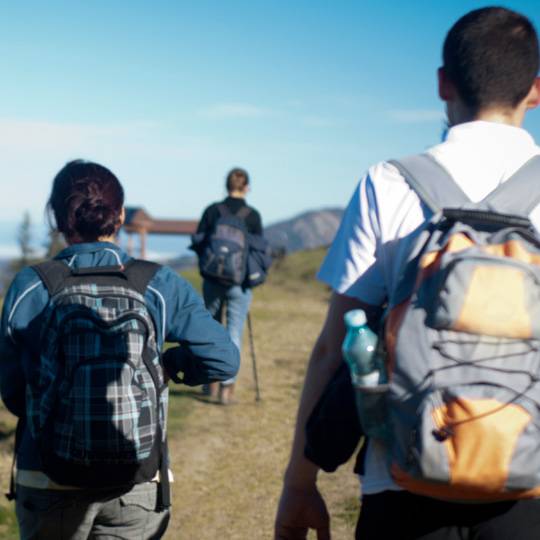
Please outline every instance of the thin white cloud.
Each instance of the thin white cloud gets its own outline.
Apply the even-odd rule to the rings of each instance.
[[[341,123],[335,118],[326,117],[314,115],[309,115],[311,116],[306,116],[302,118],[304,125],[311,128],[325,128],[336,127]]]
[[[406,124],[415,124],[437,122],[442,122],[445,118],[444,112],[440,110],[424,109],[397,109],[388,111],[388,117],[395,122]]]
[[[0,118],[0,183],[2,194],[0,201],[0,213],[3,219],[18,221],[24,210],[29,210],[36,224],[42,221],[43,209],[49,193],[50,183],[54,175],[69,160],[80,158],[94,160],[112,168],[119,176],[131,179],[129,193],[136,198],[136,191],[131,185],[144,185],[144,177],[152,178],[163,162],[177,165],[188,160],[201,159],[209,154],[209,142],[205,138],[184,136],[169,133],[166,126],[140,122],[115,123],[99,125],[95,124],[50,122]]]
[[[117,138],[121,139],[132,134],[153,128],[152,124],[142,123],[116,124],[102,125],[48,122],[25,120],[0,119],[0,148],[25,148],[30,151],[51,148],[55,149],[60,147],[65,148],[79,147],[81,143],[106,139]]]
[[[213,119],[253,119],[270,115],[270,110],[248,103],[223,103],[209,106],[199,111],[202,116]]]

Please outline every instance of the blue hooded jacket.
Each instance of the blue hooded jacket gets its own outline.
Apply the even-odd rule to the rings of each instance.
[[[205,308],[202,300],[189,283],[165,265],[159,269],[149,283],[145,296],[148,308],[158,330],[158,346],[162,348],[165,342],[173,342],[179,345],[168,350],[163,356],[164,367],[173,381],[190,385],[226,380],[236,375],[239,367],[239,353],[225,329],[215,321]],[[31,367],[39,358],[42,319],[44,311],[49,301],[49,293],[33,268],[27,266],[15,276],[4,300],[0,329],[0,394],[5,405],[12,413],[20,418],[25,416],[25,401],[26,383],[32,372]],[[132,259],[116,245],[108,242],[73,244],[64,250],[55,258],[74,268],[121,265]],[[38,452],[29,430],[25,428],[17,454],[18,470],[41,470]]]

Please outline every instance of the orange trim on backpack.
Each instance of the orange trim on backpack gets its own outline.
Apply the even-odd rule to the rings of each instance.
[[[524,248],[522,242],[518,240],[510,240],[502,244],[494,244],[483,247],[482,250],[492,255],[509,258],[530,264],[536,265],[540,266],[540,254],[531,253]]]
[[[461,251],[470,248],[476,244],[464,233],[457,233],[449,238],[444,247],[438,250],[427,253],[422,256],[419,262],[419,267],[420,271],[418,276],[417,287],[420,282],[439,270],[442,256],[446,253]]]
[[[519,339],[528,339],[532,337],[532,326],[527,304],[523,271],[513,267],[498,265],[485,265],[474,268],[463,302],[459,316],[452,326],[452,330]]]
[[[405,490],[416,494],[454,502],[458,501],[479,502],[483,503],[510,500],[517,500],[535,498],[540,497],[540,485],[528,490],[508,491],[497,493],[487,493],[483,491],[477,491],[471,488],[460,488],[439,483],[423,481],[416,479],[401,469],[394,463],[391,467],[391,474],[396,484]]]
[[[385,327],[385,339],[387,354],[387,368],[388,376],[390,379],[395,368],[396,356],[397,336],[407,309],[410,304],[410,297],[390,310]]]
[[[492,399],[471,399],[459,398],[436,409],[432,413],[435,424],[438,428],[446,428],[452,434],[442,442],[446,451],[450,478],[447,484],[415,479],[394,465],[391,469],[397,483],[411,492],[447,499],[457,499],[486,501],[527,498],[540,496],[540,485],[531,490],[509,491],[505,488],[512,458],[515,452],[519,437],[531,420],[531,415],[523,408],[515,404],[504,404]]]
[[[453,433],[444,442],[448,457],[450,472],[450,481],[452,485],[461,486],[475,485],[488,492],[499,492],[504,490],[512,457],[519,437],[531,420],[531,415],[519,405],[501,403],[492,399],[468,399],[461,397],[433,410],[432,414],[436,425],[440,428],[448,425]]]

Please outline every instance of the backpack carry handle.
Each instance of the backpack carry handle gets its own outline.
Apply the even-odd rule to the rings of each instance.
[[[76,276],[92,276],[97,275],[102,276],[102,275],[122,277],[122,278],[127,279],[127,277],[124,271],[125,267],[116,265],[114,266],[90,267],[76,268],[71,269],[71,275]]]
[[[527,218],[519,216],[492,212],[484,210],[443,208],[442,213],[443,217],[452,222],[457,221],[470,224],[492,226],[498,228],[514,227],[529,230],[533,227],[531,221]]]

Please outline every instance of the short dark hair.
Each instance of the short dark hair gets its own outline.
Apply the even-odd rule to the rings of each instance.
[[[239,191],[245,188],[249,183],[249,176],[246,170],[236,167],[230,170],[226,177],[226,188],[228,192]]]
[[[57,229],[68,239],[78,238],[82,241],[94,241],[100,237],[113,235],[117,232],[121,221],[121,214],[124,202],[124,191],[117,177],[108,169],[96,163],[80,160],[76,160],[68,163],[60,170],[54,179],[51,194],[47,205],[49,212],[53,214]]]
[[[455,23],[446,36],[443,48],[443,68],[445,73],[455,86],[459,95],[466,105],[476,112],[493,106],[516,107],[527,95],[538,73],[539,65],[539,47],[537,34],[531,21],[523,15],[502,7],[487,7],[469,12]]]

